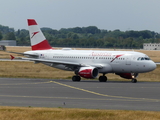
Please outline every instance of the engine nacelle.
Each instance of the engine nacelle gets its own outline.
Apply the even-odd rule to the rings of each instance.
[[[95,78],[98,76],[98,72],[99,73],[97,68],[93,67],[81,67],[79,70],[78,74],[82,77],[87,78],[92,78],[90,79]]]
[[[116,73],[114,74],[118,75],[123,78],[130,79],[136,78],[138,75],[138,73]]]

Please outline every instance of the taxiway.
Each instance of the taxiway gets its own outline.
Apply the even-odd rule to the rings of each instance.
[[[21,106],[26,107],[30,106],[35,107],[51,107],[74,108],[98,109],[126,110],[135,110],[156,111],[160,111],[160,82],[140,82],[136,83],[124,82],[110,82],[102,83],[97,81],[91,80],[83,80],[80,82],[73,82],[70,80],[61,80],[39,79],[15,78],[0,78],[0,106]]]

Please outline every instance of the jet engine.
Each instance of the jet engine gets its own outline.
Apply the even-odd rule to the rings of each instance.
[[[138,73],[116,73],[114,74],[118,75],[123,78],[129,79],[133,79],[137,77],[138,75]]]
[[[97,68],[93,67],[81,67],[78,72],[78,73],[81,77],[88,78],[96,78],[98,76],[98,72],[99,73]]]

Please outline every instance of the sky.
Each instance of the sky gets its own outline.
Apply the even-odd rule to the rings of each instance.
[[[100,29],[110,30],[114,30],[118,29],[122,31],[133,30],[149,30],[154,31],[160,33],[160,0],[0,0],[0,24],[6,26],[13,28],[16,30],[21,29],[28,29],[27,23],[27,19],[35,19],[40,27],[47,27],[58,30],[62,28],[85,27],[92,26],[96,26]]]

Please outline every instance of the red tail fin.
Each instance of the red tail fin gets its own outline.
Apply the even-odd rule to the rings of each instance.
[[[28,23],[29,29],[30,38],[32,50],[43,50],[52,49],[52,48],[49,44],[42,32],[38,26],[37,22],[33,19],[28,19]]]

